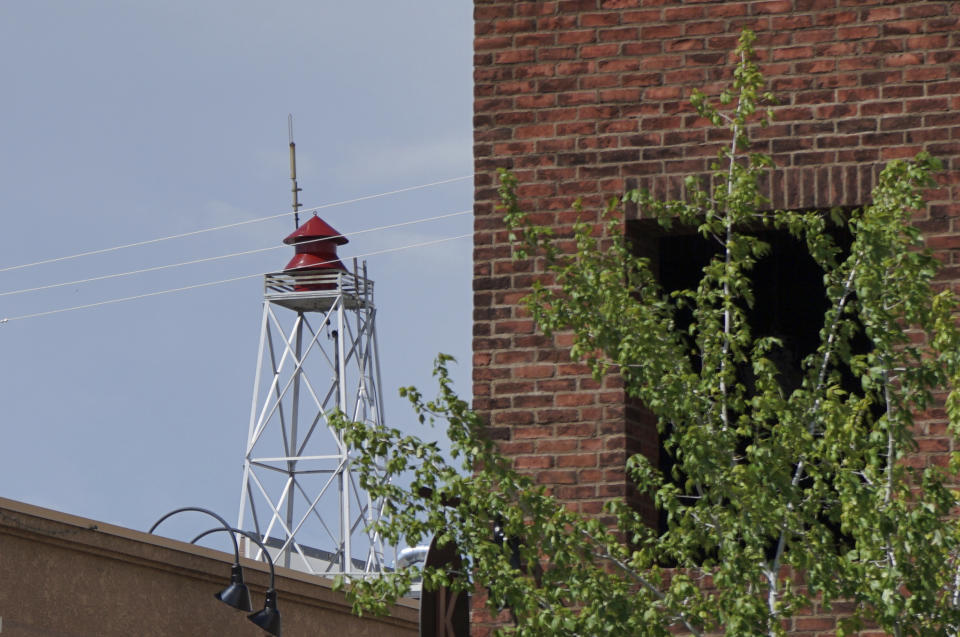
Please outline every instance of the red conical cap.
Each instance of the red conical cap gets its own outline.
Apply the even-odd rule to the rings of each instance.
[[[282,241],[286,244],[294,244],[313,239],[320,239],[327,238],[337,245],[342,245],[348,243],[348,239],[342,235],[319,217],[314,215],[307,222],[303,224]],[[317,241],[316,245],[324,242]]]

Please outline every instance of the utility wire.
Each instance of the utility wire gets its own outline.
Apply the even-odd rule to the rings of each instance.
[[[151,267],[119,273],[105,275],[70,281],[4,292],[0,292],[0,296],[7,296],[58,288],[117,278],[178,267],[219,260],[277,249],[284,246],[272,246],[268,247],[187,261]]]
[[[270,273],[257,273],[197,284],[108,300],[34,313],[0,319],[0,325],[13,321],[29,319],[83,309],[129,301],[217,285],[264,276]],[[472,233],[438,239],[397,247],[384,249],[368,253],[340,259],[364,258],[408,249],[422,247],[455,240],[471,237]],[[335,262],[333,260],[312,265],[314,267]]]
[[[0,272],[5,272],[105,253],[176,239],[192,236],[204,233],[222,230],[283,217],[293,214],[291,211],[282,213],[198,230],[94,250],[17,265],[0,268]],[[471,178],[472,174],[399,189],[326,204],[310,208],[301,209],[301,212],[315,212],[319,210],[397,194],[463,180]]]
[[[242,256],[289,247],[283,243],[278,245],[215,256],[202,258],[181,262],[150,267],[124,272],[104,275],[71,281],[9,291],[0,292],[0,297],[45,290],[123,277],[225,259]],[[467,210],[376,227],[357,231],[349,233],[351,236],[448,218],[470,214],[472,211]],[[345,235],[330,236],[308,241],[300,242],[301,245],[320,241],[326,241],[345,236]]]

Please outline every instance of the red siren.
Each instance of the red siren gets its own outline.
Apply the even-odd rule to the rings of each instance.
[[[283,243],[295,246],[295,255],[285,267],[283,271],[300,270],[312,270],[335,269],[346,271],[337,254],[336,247],[348,243],[348,239],[343,236],[318,216],[313,217],[284,239]]]
[[[284,268],[285,272],[297,271],[306,274],[321,274],[326,271],[347,271],[337,255],[337,246],[349,243],[347,239],[319,217],[315,215],[283,240],[284,243],[295,247],[295,255]],[[299,290],[330,289],[331,285],[303,285],[295,288]]]

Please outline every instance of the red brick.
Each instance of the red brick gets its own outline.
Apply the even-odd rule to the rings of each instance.
[[[554,454],[560,452],[574,451],[579,448],[580,442],[576,439],[556,439],[540,440],[535,443],[536,450],[540,453],[550,453]]]
[[[909,100],[905,103],[905,112],[911,112],[945,111],[950,109],[950,103],[946,97]]]
[[[562,455],[556,456],[555,461],[556,467],[594,467],[598,465],[598,456],[594,452],[574,455]]]
[[[494,32],[499,33],[514,33],[533,30],[536,25],[536,20],[528,18],[521,19],[502,19],[494,22]]]
[[[599,96],[601,102],[637,102],[641,97],[641,89],[637,88],[620,88],[618,89],[599,90]]]
[[[494,62],[500,64],[511,64],[523,62],[530,62],[535,60],[535,50],[531,48],[527,49],[513,49],[496,53],[494,55]]]
[[[813,48],[809,46],[798,47],[776,48],[773,52],[773,60],[791,60],[803,58],[808,58],[813,56]]]
[[[596,45],[587,45],[581,47],[579,53],[582,58],[586,59],[604,57],[612,57],[618,54],[619,48],[619,44],[598,44]]]
[[[477,3],[474,9],[474,19],[478,25],[486,21],[491,21],[496,18],[500,18],[509,17],[513,15],[511,7],[505,4],[501,5],[487,4]]]
[[[515,14],[519,16],[532,16],[549,15],[556,11],[556,2],[546,1],[539,1],[537,2],[530,2],[516,3],[514,7]]]
[[[680,87],[670,86],[666,86],[662,87],[653,87],[649,88],[644,91],[644,98],[653,100],[674,99],[678,99],[683,95],[683,91]]]
[[[580,31],[567,31],[557,34],[556,38],[557,44],[579,44],[595,42],[596,40],[596,30],[582,30]]]
[[[922,23],[919,21],[899,21],[901,22],[889,23],[885,23],[883,26],[883,35],[900,35],[918,33],[922,27]]]
[[[536,474],[536,482],[540,484],[575,484],[577,481],[577,475],[575,471],[569,470],[552,470],[548,471],[541,471]]]
[[[610,26],[619,24],[619,14],[612,12],[607,12],[603,13],[592,13],[580,14],[580,25],[586,27],[599,27]]]
[[[534,414],[529,411],[514,411],[512,412],[495,412],[491,418],[491,422],[497,424],[503,424],[513,426],[533,423],[534,419]],[[516,430],[512,433],[516,437],[521,437],[521,432],[527,433],[527,430]],[[528,437],[536,437],[536,434],[533,434]]]
[[[837,12],[824,12],[816,15],[816,25],[829,26],[843,24],[848,24],[856,21],[857,17],[855,13],[851,11],[841,11]]]
[[[889,66],[911,66],[918,65],[923,63],[923,58],[921,54],[913,53],[906,53],[902,54],[886,56],[885,60],[885,64]]]
[[[880,31],[879,27],[873,26],[856,26],[852,27],[843,27],[839,28],[837,33],[840,40],[853,40],[870,38],[874,38],[880,36]]]
[[[879,8],[868,10],[865,19],[867,21],[895,20],[900,18],[902,14],[902,8],[898,7],[891,7],[889,8]]]
[[[609,74],[607,75],[595,75],[582,77],[578,79],[578,87],[582,89],[593,89],[617,87],[620,83],[620,79],[615,75]]]
[[[554,401],[557,406],[580,406],[593,404],[598,399],[591,393],[578,393],[576,394],[563,394],[555,396]]]
[[[524,126],[519,126],[514,129],[514,134],[515,138],[519,139],[535,137],[547,137],[553,135],[555,131],[555,126],[548,124],[540,124],[542,125]]]
[[[748,6],[746,3],[738,2],[728,2],[726,3],[718,3],[707,7],[707,16],[712,17],[724,17],[743,16],[747,14]]]
[[[492,37],[492,36],[476,37],[474,43],[474,49],[477,51],[488,49],[501,49],[509,47],[511,44],[511,38],[507,36]]]
[[[576,48],[571,46],[565,47],[558,46],[558,47],[543,48],[537,50],[537,56],[540,61],[551,60],[576,59]]]
[[[578,412],[574,409],[545,409],[537,411],[535,418],[537,423],[567,423],[578,420]],[[563,436],[562,429],[558,432]]]
[[[547,378],[553,376],[555,372],[553,365],[526,365],[516,368],[513,372],[514,376],[518,378]]]
[[[921,36],[911,37],[906,39],[907,48],[911,50],[930,50],[934,49],[945,48],[949,46],[949,37],[945,34],[932,34]]]
[[[521,470],[528,469],[545,469],[553,466],[553,462],[551,456],[541,455],[521,455],[514,459],[514,467]]]
[[[640,60],[641,66],[644,70],[654,70],[676,68],[683,66],[684,61],[684,57],[680,55],[667,55],[663,56],[653,56],[645,57]],[[630,45],[625,45],[625,52],[629,54]]]
[[[764,14],[787,13],[791,12],[793,8],[791,0],[768,0],[770,1],[756,3],[751,8],[754,13],[759,14]]]
[[[836,619],[831,617],[798,617],[794,619],[794,628],[797,630],[828,630],[836,627]]]

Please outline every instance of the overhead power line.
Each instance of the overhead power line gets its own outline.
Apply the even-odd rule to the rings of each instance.
[[[184,238],[210,232],[219,231],[287,216],[294,213],[286,212],[223,225],[140,241],[53,258],[22,264],[0,268],[0,272],[5,272],[95,255],[177,239]],[[471,178],[472,174],[394,190],[321,205],[310,208],[304,208],[300,212],[315,212],[319,210],[340,206],[426,188]]]
[[[42,317],[76,310],[85,309],[168,294],[217,285],[263,276],[270,273],[256,273],[221,280],[168,289],[85,304],[0,319],[0,325],[13,321]],[[449,241],[472,237],[472,233],[438,239],[397,247],[384,249],[341,259],[364,258],[409,249],[423,247]],[[334,261],[328,261],[320,264],[312,264],[313,268]]]
[[[129,276],[178,267],[219,260],[278,249],[283,246],[272,246],[262,248],[181,262],[144,268],[125,272],[104,275],[28,288],[3,292],[0,292],[0,296],[7,296],[52,289]]]
[[[283,243],[273,246],[196,259],[175,263],[149,267],[123,272],[103,275],[70,281],[8,291],[0,293],[0,297],[77,285],[157,271],[242,256],[290,247]],[[347,233],[351,236],[411,225],[469,214],[472,212],[467,210],[381,226]],[[347,235],[343,234],[302,242],[303,244],[333,239]]]

